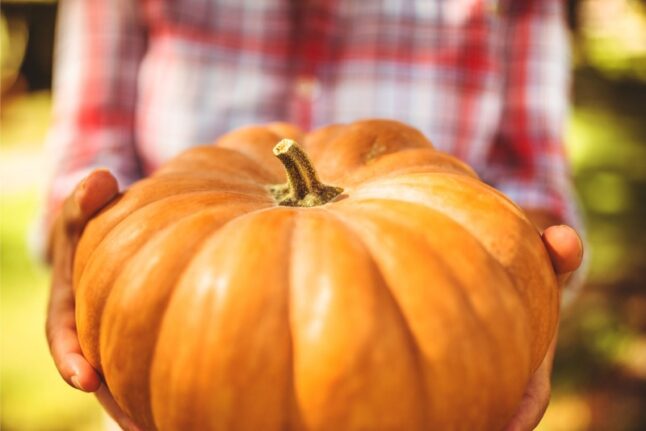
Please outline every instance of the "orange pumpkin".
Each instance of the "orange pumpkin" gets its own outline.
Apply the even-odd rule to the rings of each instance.
[[[516,408],[528,380],[541,361],[555,331],[558,315],[558,290],[551,264],[538,232],[518,207],[497,191],[481,182],[469,166],[436,150],[421,133],[398,122],[371,120],[326,127],[306,135],[286,123],[240,129],[221,138],[215,145],[193,148],[173,159],[152,176],[133,185],[87,225],[75,255],[74,274],[78,331],[83,353],[103,375],[118,404],[144,428],[166,430],[252,430],[437,429],[496,430],[504,426]],[[290,138],[301,142],[306,154]]]

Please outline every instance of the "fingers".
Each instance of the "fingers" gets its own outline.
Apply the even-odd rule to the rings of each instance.
[[[555,270],[558,275],[562,275],[567,274],[577,269],[581,264],[583,253],[583,247],[581,239],[575,231],[571,227],[563,225],[548,227],[543,233],[542,237],[549,254]]]
[[[548,407],[551,394],[551,375],[556,346],[557,336],[555,335],[541,364],[532,377],[527,387],[522,400],[514,416],[504,431],[527,431],[535,429],[542,419]]]
[[[548,406],[550,397],[551,386],[548,378],[535,385],[531,393],[526,393],[515,416],[505,429],[505,431],[529,431],[535,429],[540,422]]]
[[[51,353],[58,371],[66,382],[76,388],[88,392],[92,392],[97,390],[100,384],[100,379],[97,373],[82,355],[77,336],[74,312],[74,300],[72,290],[69,286],[54,282],[51,290],[46,328],[47,337]]]
[[[105,384],[102,384],[95,395],[108,413],[124,431],[139,431],[140,429],[136,425],[119,407],[109,391]]]
[[[115,178],[107,170],[96,170],[89,174],[77,187],[64,203],[61,215],[54,226],[52,250],[53,271],[47,319],[46,332],[49,345],[56,367],[65,381],[77,389],[90,392],[96,391],[100,384],[100,377],[83,356],[78,341],[74,316],[75,305],[71,277],[73,257],[78,236],[90,217],[113,198],[118,193],[118,186]]]

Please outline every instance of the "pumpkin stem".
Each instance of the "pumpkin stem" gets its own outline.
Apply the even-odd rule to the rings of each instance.
[[[282,139],[273,149],[273,153],[277,156],[284,166],[287,174],[287,183],[270,186],[270,191],[279,205],[290,206],[311,207],[326,204],[344,191],[339,187],[329,186],[321,183],[311,162],[305,153],[293,139]]]

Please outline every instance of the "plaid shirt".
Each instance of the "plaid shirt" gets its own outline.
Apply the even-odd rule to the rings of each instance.
[[[569,81],[568,44],[562,0],[401,0],[137,0],[61,0],[56,65],[54,125],[48,141],[56,165],[49,201],[58,203],[90,169],[100,166],[111,168],[123,187],[152,171],[164,161],[188,147],[209,142],[235,127],[284,119],[307,129],[335,122],[347,122],[366,117],[396,118],[420,129],[439,149],[453,154],[472,165],[483,179],[504,192],[522,207],[545,209],[572,223],[574,219],[570,179],[562,141]]]

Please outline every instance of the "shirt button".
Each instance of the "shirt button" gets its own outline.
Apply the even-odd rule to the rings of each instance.
[[[306,99],[315,99],[320,93],[320,81],[312,76],[302,76],[297,79],[296,84],[296,93],[298,97]]]

